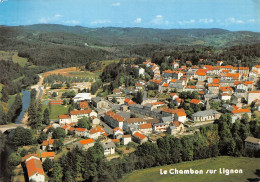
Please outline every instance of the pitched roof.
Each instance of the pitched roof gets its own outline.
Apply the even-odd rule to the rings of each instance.
[[[22,160],[23,161],[24,161],[31,157],[32,156],[39,158],[41,157],[37,154],[35,153],[32,154],[29,154],[23,157]]]
[[[115,129],[114,127],[114,132],[118,131],[122,131],[123,133],[123,131],[120,127],[116,127]]]
[[[104,114],[110,117],[119,122],[123,122],[125,119],[125,118],[111,111],[108,111]]]
[[[258,144],[260,144],[260,139],[249,136],[244,140],[247,142]]]
[[[70,119],[71,118],[70,115],[66,114],[67,115],[59,115],[59,119]]]
[[[112,142],[116,143],[114,142],[120,143],[120,140],[118,139],[112,139]]]
[[[201,101],[197,99],[193,99],[189,102],[193,104],[197,104],[201,103]]]
[[[176,127],[179,127],[181,123],[182,122],[177,121],[173,121],[173,125]]]
[[[250,109],[237,109],[232,111],[233,114],[242,113],[250,113]]]
[[[81,132],[87,131],[86,130],[86,128],[76,128],[76,131]]]
[[[88,102],[79,102],[79,107],[82,109],[90,107],[89,106]]]
[[[87,114],[91,113],[92,110],[90,109],[86,109],[88,110],[74,110],[69,113],[72,115],[76,115]]]
[[[147,124],[142,124],[140,125],[140,129],[147,129],[152,128],[152,124],[150,123],[145,123]]]
[[[165,108],[161,111],[173,114],[180,112],[185,112],[185,110],[183,108],[179,109],[177,109]]]
[[[98,127],[97,128],[93,128],[89,130],[90,134],[93,134],[99,132],[104,133],[105,132],[102,128]]]
[[[42,152],[41,155],[42,158],[50,157],[54,157],[55,153],[53,152]]]
[[[29,177],[33,176],[35,174],[39,174],[44,175],[44,173],[41,161],[39,160],[41,159],[37,159],[33,158],[31,159],[27,161],[26,160],[26,165],[28,176]]]
[[[123,138],[131,138],[131,135],[123,135]]]
[[[177,112],[177,114],[176,112],[177,116],[180,116],[178,117],[182,116],[186,116],[186,113],[184,112]]]
[[[84,145],[95,142],[92,138],[88,139],[85,139],[80,141],[81,145]]]
[[[134,136],[140,139],[140,140],[144,140],[142,139],[146,138],[146,136],[138,132],[136,132],[135,131]]]

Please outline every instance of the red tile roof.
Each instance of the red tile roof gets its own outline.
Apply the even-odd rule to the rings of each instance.
[[[184,112],[186,111],[182,108],[183,109],[175,109],[165,108],[161,111],[173,114],[180,112]]]
[[[135,136],[141,140],[144,140],[142,139],[146,138],[146,136],[138,132],[135,132],[134,135]]]
[[[59,119],[70,119],[71,118],[70,115],[66,114],[67,115],[59,115]]]
[[[180,117],[182,116],[186,116],[186,113],[184,112],[179,112],[175,113]]]
[[[140,129],[147,129],[152,128],[152,124],[150,123],[146,123],[148,124],[142,124],[140,125]]]
[[[116,127],[115,129],[114,127],[114,132],[118,131],[122,131],[123,133],[123,131],[120,127]]]
[[[78,115],[87,114],[91,113],[92,110],[90,109],[86,110],[74,110],[69,113],[72,115]]]
[[[39,174],[44,175],[44,173],[41,161],[39,160],[41,159],[37,159],[33,158],[31,159],[27,161],[26,160],[26,165],[28,176],[29,177],[33,176],[35,174]]]
[[[248,109],[239,109],[231,111],[235,114],[240,113],[250,113],[250,110]]]
[[[42,152],[41,155],[42,158],[50,157],[54,157],[55,153],[53,152]]]
[[[120,140],[118,139],[112,139],[112,142],[116,143],[114,142],[120,143]]]
[[[201,101],[197,99],[192,99],[190,102],[190,103],[195,104],[199,104]]]
[[[88,139],[85,139],[80,141],[81,145],[84,145],[95,142],[92,138]]]
[[[86,130],[86,128],[76,128],[76,131],[79,132],[85,132]]]
[[[89,106],[88,102],[79,102],[79,107],[82,109],[90,107]]]
[[[121,116],[111,111],[107,111],[106,114],[108,116],[119,122],[122,122],[126,119]]]
[[[173,125],[176,127],[179,127],[181,123],[182,122],[177,121],[173,121]]]

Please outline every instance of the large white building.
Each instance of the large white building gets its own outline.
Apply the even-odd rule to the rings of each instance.
[[[89,93],[80,93],[76,94],[76,95],[73,99],[74,102],[87,101],[91,101],[91,94]]]

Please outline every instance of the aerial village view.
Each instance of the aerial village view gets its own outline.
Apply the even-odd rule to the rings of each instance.
[[[122,28],[110,26],[85,28],[89,26],[75,26],[71,23],[60,23],[65,15],[55,16],[55,18],[27,24],[9,24],[0,19],[0,65],[0,155],[0,181],[58,182],[91,181],[121,182],[142,181],[260,181],[260,35],[259,22],[255,21],[259,28],[246,31],[237,31],[236,26],[229,31],[222,29],[192,29],[184,23],[182,29],[170,29],[161,14],[156,16],[157,23],[165,23],[166,27],[136,28]],[[5,16],[13,4],[19,2],[0,1],[0,18],[2,9]],[[124,2],[111,4],[111,7],[120,7]],[[141,23],[141,19],[136,18],[135,23]],[[29,6],[30,0],[23,5]],[[39,4],[47,5],[41,0]],[[244,26],[237,30],[245,30]]]

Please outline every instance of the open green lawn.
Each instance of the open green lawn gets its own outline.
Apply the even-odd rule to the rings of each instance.
[[[68,110],[69,106],[66,107],[62,105],[51,105],[51,110],[50,119],[54,119],[56,120],[58,119],[58,115],[65,114],[69,113],[68,112]],[[49,105],[43,105],[43,112],[45,108],[49,108]]]
[[[194,161],[186,162],[165,166],[156,167],[142,170],[138,170],[131,173],[123,177],[122,182],[133,182],[131,181],[140,182],[149,182],[153,181],[158,182],[166,182],[170,181],[183,182],[191,182],[189,181],[196,182],[243,182],[250,178],[257,178],[256,171],[256,169],[260,169],[260,158],[233,157],[223,156],[221,157],[213,158]],[[202,175],[198,174],[175,174],[160,175],[160,169],[169,171],[171,169],[176,169],[181,170],[186,170],[191,168],[194,170],[200,170],[202,169],[204,173]],[[229,175],[219,174],[219,168],[232,169],[243,169],[243,174],[231,174]],[[208,169],[217,169],[216,174],[205,174]]]

